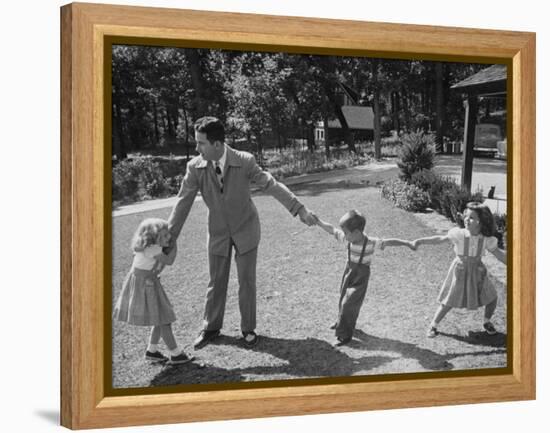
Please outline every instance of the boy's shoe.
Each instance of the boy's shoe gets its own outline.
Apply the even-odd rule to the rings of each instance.
[[[350,337],[347,338],[337,337],[335,342],[334,345],[335,346],[342,346],[347,344],[353,339]]]
[[[494,326],[491,322],[485,322],[483,325],[483,327],[488,335],[495,335],[497,332]]]
[[[189,357],[183,352],[182,351],[179,355],[171,356],[170,355],[170,359],[167,364],[172,365],[184,364],[193,360],[195,358],[193,357]]]
[[[150,361],[157,362],[164,362],[168,360],[168,358],[160,352],[158,351],[154,352],[146,351],[145,355],[145,359]]]
[[[251,331],[247,332],[243,332],[243,338],[244,342],[247,347],[252,347],[256,345],[259,339],[257,335],[254,331]]]
[[[221,334],[219,330],[202,330],[199,334],[199,335],[195,340],[193,344],[194,345],[194,349],[196,350],[200,349],[205,346]]]
[[[437,336],[438,334],[437,328],[433,326],[429,328],[426,334],[427,337],[429,338],[433,338]]]

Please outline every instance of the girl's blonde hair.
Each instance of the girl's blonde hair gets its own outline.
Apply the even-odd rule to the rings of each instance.
[[[142,251],[149,246],[157,243],[159,233],[164,229],[168,230],[168,221],[158,218],[149,218],[142,221],[134,234],[131,245],[133,250],[136,252]]]

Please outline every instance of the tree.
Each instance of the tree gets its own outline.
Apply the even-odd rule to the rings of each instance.
[[[263,145],[267,134],[277,133],[284,125],[289,123],[290,119],[289,113],[293,113],[292,102],[286,96],[283,90],[285,81],[291,74],[290,69],[278,67],[281,54],[245,53],[235,61],[230,80],[225,85],[229,106],[228,122],[244,133],[252,134],[257,146],[259,161],[262,165],[262,157]]]

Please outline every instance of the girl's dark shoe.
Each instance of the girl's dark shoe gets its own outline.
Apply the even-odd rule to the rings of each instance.
[[[183,352],[179,353],[181,354],[175,356],[171,356],[170,359],[167,364],[172,365],[184,364],[189,362],[193,360],[195,358],[193,357],[189,357]]]
[[[437,328],[433,326],[429,328],[426,335],[429,338],[433,338],[437,336],[438,334]]]
[[[164,362],[168,360],[168,358],[160,352],[158,351],[154,352],[146,351],[145,355],[145,359],[150,361],[157,362]]]
[[[485,330],[488,335],[495,335],[497,332],[494,326],[491,322],[487,322],[483,324],[483,326]]]

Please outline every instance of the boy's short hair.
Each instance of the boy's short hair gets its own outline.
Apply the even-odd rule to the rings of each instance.
[[[341,228],[345,228],[350,232],[357,230],[363,232],[366,224],[366,219],[362,214],[355,210],[350,210],[340,219],[339,224]]]
[[[224,127],[222,123],[218,118],[211,116],[207,116],[200,118],[195,122],[194,126],[195,132],[205,133],[207,138],[212,144],[217,141],[224,143],[225,139],[225,134]]]

